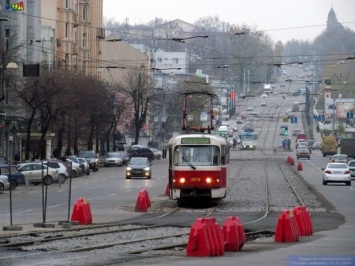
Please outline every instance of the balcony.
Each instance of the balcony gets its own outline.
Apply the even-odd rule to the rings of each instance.
[[[10,21],[10,18],[7,14],[7,13],[1,10],[0,11],[0,21]]]

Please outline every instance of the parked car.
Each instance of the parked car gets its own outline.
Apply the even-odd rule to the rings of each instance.
[[[268,97],[266,93],[262,93],[261,96],[261,98],[267,98]]]
[[[83,158],[77,157],[78,161],[81,163],[82,163],[84,171],[83,169],[83,172],[84,174],[89,175],[90,175],[90,166],[85,158]]]
[[[131,177],[146,177],[147,179],[151,179],[151,173],[152,175],[151,166],[151,162],[145,157],[132,157],[126,169],[126,179],[131,179]]]
[[[351,184],[351,174],[347,164],[345,163],[328,163],[326,168],[322,168],[323,172],[323,185],[327,185],[329,183],[346,183],[346,185],[350,186]]]
[[[162,157],[162,152],[159,150],[155,148],[149,148],[153,151],[154,155],[154,159],[160,160]]]
[[[311,147],[312,150],[322,150],[322,143],[320,142],[314,142],[312,146]]]
[[[98,157],[93,150],[86,150],[82,151],[79,151],[79,153],[78,157],[83,158],[85,158],[90,167],[90,169],[94,171],[95,172],[99,170],[99,161]]]
[[[148,158],[149,162],[152,162],[154,159],[154,155],[153,151],[148,148],[140,148],[136,150],[133,153],[129,154],[129,156],[132,160],[133,157],[144,157]]]
[[[9,190],[10,188],[10,183],[7,176],[3,175],[0,175],[0,194],[2,194],[5,190]]]
[[[348,167],[352,177],[355,176],[355,160],[350,160],[348,163]]]
[[[309,149],[305,146],[300,146],[296,151],[296,155],[297,159],[304,158],[310,159],[310,154]]]
[[[267,103],[265,102],[261,102],[260,106],[263,107],[267,106]]]
[[[122,161],[124,165],[128,164],[128,163],[130,159],[130,158],[127,153],[126,151],[119,151],[117,152],[119,157],[122,158]]]
[[[0,175],[4,175],[8,177],[11,185],[11,189],[14,190],[21,184],[25,184],[25,176],[21,173],[19,171],[16,166],[12,165],[10,166],[7,164],[1,164],[0,167]]]
[[[61,183],[64,183],[65,181],[69,176],[70,173],[71,175],[71,170],[69,164],[60,160],[50,160],[46,161],[42,161],[44,165],[57,170],[57,176],[56,180]]]
[[[347,164],[349,160],[348,156],[345,154],[336,154],[332,156],[331,160],[332,162],[345,163]]]
[[[123,159],[121,157],[118,152],[108,152],[106,157],[104,161],[104,165],[105,167],[112,166],[123,166]]]
[[[29,183],[33,183],[35,185],[42,183],[42,179],[45,185],[51,185],[53,181],[57,181],[58,179],[58,170],[50,167],[47,167],[44,163],[40,162],[32,162],[28,163],[21,163],[17,165],[19,171],[28,179]]]
[[[247,106],[247,109],[245,110],[249,111],[253,111],[254,110],[253,106]]]
[[[73,156],[69,156],[66,158],[66,162],[70,165],[71,165],[72,176],[74,177],[78,177],[84,174],[85,169],[84,168],[84,164],[78,160],[79,159]]]

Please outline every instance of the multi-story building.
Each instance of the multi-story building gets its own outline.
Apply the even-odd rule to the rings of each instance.
[[[102,29],[103,13],[103,0],[42,0],[42,40],[44,49],[43,56],[43,63],[47,64],[52,67],[61,67],[75,71],[85,75],[96,77],[99,75],[98,69],[102,51],[101,44],[101,40],[104,39],[104,30]]]
[[[0,75],[1,79],[0,98],[0,157],[11,159],[16,152],[20,151],[24,144],[26,133],[19,132],[20,124],[24,125],[26,119],[25,108],[13,90],[9,90],[9,82],[16,82],[20,87],[23,68],[29,65],[37,65],[44,69],[54,70],[61,68],[75,71],[81,74],[97,77],[101,73],[97,71],[101,55],[101,41],[104,37],[104,32],[102,28],[103,14],[103,0],[40,0],[36,1],[22,0],[0,0],[0,54],[1,66]],[[53,134],[48,134],[47,143],[47,157],[50,157],[50,145]],[[31,133],[31,142],[39,137]],[[9,65],[13,68],[14,64],[18,69],[9,69]]]
[[[1,76],[0,115],[0,156],[12,160],[13,156],[19,149],[21,140],[18,137],[18,132],[19,122],[23,120],[25,113],[24,107],[18,99],[14,91],[9,89],[10,82],[20,85],[18,81],[22,76],[22,69],[25,64],[34,64],[40,61],[41,52],[35,45],[35,41],[40,39],[40,33],[41,1],[28,1],[0,0],[0,32]]]

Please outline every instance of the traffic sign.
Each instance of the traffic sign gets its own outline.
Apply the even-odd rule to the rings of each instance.
[[[353,119],[353,113],[351,112],[347,112],[347,119]]]
[[[291,123],[297,123],[297,117],[291,117]]]

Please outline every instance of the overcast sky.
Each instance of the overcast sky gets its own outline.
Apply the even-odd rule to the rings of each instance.
[[[103,0],[104,6],[104,17],[109,18],[114,18],[117,22],[123,22],[128,17],[130,25],[143,24],[156,18],[161,18],[165,20],[170,20],[179,19],[193,24],[197,19],[208,16],[217,16],[223,21],[233,24],[240,25],[244,23],[250,26],[256,26],[258,30],[264,30],[275,42],[279,40],[285,42],[292,39],[313,41],[315,37],[321,33],[326,28],[327,16],[332,6],[338,20],[344,26],[350,28],[355,32],[355,0],[129,0],[125,1],[117,0]]]

